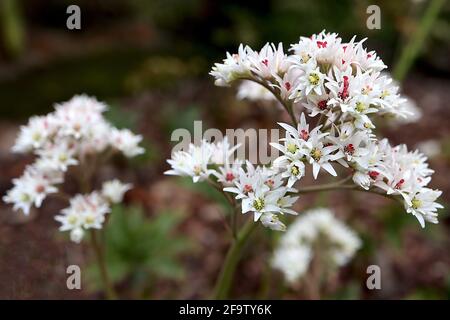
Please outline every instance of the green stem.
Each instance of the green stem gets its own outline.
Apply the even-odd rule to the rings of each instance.
[[[23,52],[25,45],[25,31],[23,17],[19,1],[15,0],[2,0],[0,3],[0,29],[3,29],[3,42],[5,49],[10,57],[15,58],[19,56]]]
[[[343,179],[336,182],[325,184],[306,187],[301,188],[298,192],[299,194],[306,193],[325,191],[339,189],[352,189],[356,188],[356,185],[345,185],[346,182],[350,180],[352,176],[350,174],[349,176]]]
[[[430,31],[432,26],[436,19],[445,0],[432,0],[429,5],[424,14],[422,18],[418,29],[404,48],[396,65],[393,72],[393,76],[396,80],[401,81],[404,79],[407,73],[420,51],[423,46],[425,40]]]
[[[240,231],[230,247],[223,265],[219,276],[217,280],[214,292],[214,298],[220,300],[227,298],[230,290],[236,268],[242,254],[242,250],[246,243],[258,224],[251,219],[250,218]]]
[[[105,258],[104,248],[99,243],[96,230],[92,229],[91,232],[91,242],[97,261],[101,278],[105,289],[106,295],[109,300],[113,300],[117,299],[117,295],[112,285],[109,277],[107,268]]]
[[[296,193],[301,194],[316,192],[336,190],[340,190],[347,189],[362,192],[370,193],[379,195],[387,198],[391,200],[394,200],[402,204],[401,198],[394,195],[390,195],[380,190],[371,189],[367,190],[361,188],[356,185],[344,184],[343,183],[345,179],[342,180],[335,183],[324,184],[320,185],[307,187],[301,189]]]

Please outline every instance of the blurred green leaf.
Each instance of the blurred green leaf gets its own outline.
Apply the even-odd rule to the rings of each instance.
[[[150,219],[145,217],[142,209],[135,207],[126,207],[118,205],[114,207],[105,233],[106,256],[108,269],[112,280],[115,284],[128,280],[134,291],[141,291],[148,290],[151,283],[156,279],[163,278],[175,280],[181,280],[184,275],[184,269],[178,260],[179,255],[193,248],[191,242],[186,238],[176,234],[175,229],[181,221],[181,215],[174,212],[160,212],[157,216]],[[93,284],[93,289],[100,288],[100,279],[96,266],[92,264],[89,268],[90,279]]]

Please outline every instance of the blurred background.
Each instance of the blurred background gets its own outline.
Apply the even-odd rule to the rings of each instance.
[[[300,37],[325,30],[339,33],[346,42],[355,34],[360,39],[368,37],[366,46],[377,51],[403,86],[403,93],[412,98],[424,115],[414,124],[379,124],[379,134],[388,137],[394,144],[407,143],[410,148],[418,147],[429,155],[431,167],[436,171],[431,187],[443,190],[442,202],[447,208],[440,211],[440,224],[421,229],[415,218],[398,205],[379,197],[345,192],[333,192],[304,196],[295,209],[300,211],[319,205],[332,207],[364,239],[364,245],[350,264],[341,270],[327,287],[323,297],[341,299],[448,299],[450,295],[450,245],[448,208],[450,185],[450,2],[441,0],[361,1],[352,0],[336,1],[260,0],[256,1],[158,0],[143,1],[135,0],[0,0],[0,192],[2,196],[11,186],[11,179],[20,175],[31,158],[13,155],[10,150],[19,128],[30,116],[50,112],[54,103],[67,100],[75,94],[87,93],[107,102],[111,107],[106,116],[118,127],[127,127],[144,136],[145,155],[132,161],[131,166],[122,161],[115,161],[98,172],[99,178],[114,176],[133,183],[135,188],[127,194],[125,204],[115,208],[106,232],[108,266],[120,294],[125,298],[205,298],[210,294],[230,241],[221,216],[227,209],[219,194],[202,184],[193,185],[190,181],[162,176],[171,150],[170,133],[177,128],[193,128],[193,120],[203,120],[203,128],[274,128],[274,117],[284,117],[270,106],[236,100],[234,88],[216,88],[208,73],[213,63],[223,60],[226,51],[234,52],[241,42],[256,49],[268,42],[283,42],[286,49]],[[62,207],[58,202],[47,201],[41,210],[25,217],[0,203],[0,299],[52,298],[102,298],[89,249],[72,243],[59,231],[54,216]],[[240,280],[231,293],[234,298],[266,298],[305,299],[303,291],[282,286],[281,275],[271,270],[269,264],[276,233],[260,230],[245,253],[236,276]],[[83,272],[83,289],[70,291],[66,287],[66,266],[80,264]],[[371,263],[382,267],[382,291],[366,289],[366,269]],[[381,30],[370,30],[366,27],[367,7],[376,3],[381,9]],[[81,30],[68,30],[66,9],[71,3],[81,7]],[[417,53],[415,61],[401,56]]]

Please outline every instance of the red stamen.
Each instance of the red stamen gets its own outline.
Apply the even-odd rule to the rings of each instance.
[[[287,81],[284,85],[287,91],[290,91],[291,87],[291,84],[288,82]]]
[[[268,59],[264,59],[263,61],[262,59],[262,63],[267,67],[268,67]]]
[[[349,154],[353,154],[355,152],[355,148],[354,148],[353,144],[349,144],[344,147],[344,151]]]
[[[245,185],[244,186],[244,192],[247,193],[252,192],[253,190],[252,186],[247,184]]]
[[[274,180],[270,179],[268,179],[265,183],[267,186],[272,187],[273,187],[274,183]]]
[[[306,130],[302,129],[304,130],[301,130],[299,135],[301,136],[299,137],[306,141],[307,140],[309,139],[309,134]]]
[[[318,48],[326,48],[327,44],[327,41],[317,41],[317,44]]]
[[[395,189],[400,189],[404,183],[405,181],[406,180],[403,179],[399,180],[399,182],[395,185]]]
[[[328,100],[323,100],[318,102],[318,106],[320,110],[324,110],[327,109],[327,104]]]
[[[349,97],[349,91],[348,93],[349,85],[348,76],[343,76],[343,91],[338,94],[340,98],[344,100]]]
[[[235,176],[231,173],[227,173],[226,176],[226,181],[229,182],[233,181],[235,178]]]
[[[369,176],[374,180],[376,180],[379,175],[379,172],[373,171],[369,171]]]

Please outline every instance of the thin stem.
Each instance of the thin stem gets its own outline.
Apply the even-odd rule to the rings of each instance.
[[[257,224],[253,220],[249,219],[242,229],[240,231],[230,247],[218,278],[215,286],[214,295],[214,299],[227,299],[231,286],[234,274],[238,263],[241,257],[243,248],[247,242],[250,236],[256,228]]]
[[[426,38],[430,31],[432,26],[436,19],[445,1],[446,0],[432,0],[428,6],[420,22],[418,30],[414,32],[412,37],[406,46],[404,47],[400,57],[394,69],[393,74],[394,78],[399,81],[402,81],[405,77],[407,73],[424,44]]]
[[[401,204],[402,203],[401,198],[391,195],[385,193],[380,190],[371,189],[365,190],[356,185],[344,184],[341,183],[346,179],[344,179],[335,183],[324,184],[320,185],[307,187],[301,189],[296,193],[300,194],[304,194],[308,193],[326,191],[346,189],[351,190],[375,194],[385,197],[391,200],[395,200]]]
[[[349,176],[336,182],[326,184],[311,186],[301,188],[298,192],[299,194],[306,193],[325,191],[339,189],[351,189],[356,188],[356,185],[346,185],[344,184],[350,180],[352,176],[351,175]]]
[[[98,265],[100,274],[106,293],[107,299],[112,300],[117,299],[117,295],[110,281],[107,269],[105,258],[104,247],[100,245],[99,240],[98,242],[97,234],[96,230],[92,229],[91,232],[91,244],[94,250]]]

